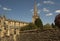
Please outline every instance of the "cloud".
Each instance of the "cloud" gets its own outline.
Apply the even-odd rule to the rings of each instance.
[[[44,13],[45,12],[49,12],[50,11],[46,8],[43,8]]]
[[[33,10],[34,9],[29,10],[33,13],[34,13]]]
[[[37,4],[38,8],[41,4],[39,3]]]
[[[56,4],[52,1],[43,1],[44,4]]]
[[[60,10],[57,10],[54,12],[59,13],[60,13]]]
[[[50,13],[48,14],[45,15],[47,16],[52,16],[54,14]]]
[[[9,11],[13,10],[12,9],[4,7],[3,6],[3,10]]]
[[[42,11],[38,10],[38,14]]]
[[[29,10],[33,13],[34,13],[34,9]],[[37,11],[38,15],[41,11],[39,10]]]
[[[33,10],[34,9],[29,10],[32,12]]]

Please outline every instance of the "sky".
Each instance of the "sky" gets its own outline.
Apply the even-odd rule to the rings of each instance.
[[[28,22],[32,22],[33,11],[34,7],[34,0],[0,0],[0,15],[5,15],[7,18],[8,19],[16,20]],[[55,16],[59,14],[60,12],[60,0],[36,0],[36,2],[38,9],[38,14],[41,19],[43,23],[44,24],[50,23],[48,24],[54,23]]]

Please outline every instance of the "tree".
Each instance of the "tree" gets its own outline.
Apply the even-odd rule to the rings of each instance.
[[[56,25],[59,29],[60,27],[60,14],[58,14],[55,18],[54,23],[55,21],[55,27]]]
[[[35,22],[35,24],[38,28],[43,29],[43,24],[40,18],[37,18]]]
[[[51,24],[52,28],[56,28],[54,24],[53,23]]]
[[[52,29],[52,27],[48,22],[45,26],[44,24],[44,28],[45,30],[48,29]]]

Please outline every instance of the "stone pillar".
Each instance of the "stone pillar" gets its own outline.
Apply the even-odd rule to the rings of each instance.
[[[7,36],[10,36],[10,30],[8,28]]]
[[[11,35],[10,34],[10,22],[9,21],[8,25],[9,23],[7,31],[7,36]]]
[[[13,37],[14,41],[16,41],[16,34],[14,34]]]
[[[1,37],[4,37],[5,29],[4,30],[5,26],[5,21],[6,19],[4,15],[1,19],[1,31],[2,29],[1,33]]]
[[[19,29],[17,27],[16,32],[16,34],[19,35]]]
[[[1,31],[1,37],[5,36],[4,35],[3,31]]]
[[[13,36],[14,33],[14,28],[12,28],[10,32]]]
[[[4,35],[4,27],[2,27],[1,36],[2,38]]]

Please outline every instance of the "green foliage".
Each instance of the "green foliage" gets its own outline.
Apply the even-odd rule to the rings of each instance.
[[[52,26],[51,25],[47,23],[48,24],[44,25],[44,29],[52,29]]]
[[[35,22],[35,24],[38,28],[43,29],[43,25],[41,19],[39,18],[37,18]]]
[[[21,27],[20,31],[21,29],[21,31],[28,30],[36,29],[38,27],[33,24],[31,22],[30,24],[24,27]]]
[[[53,23],[51,24],[52,28],[56,28],[56,27]]]
[[[37,20],[36,18],[35,24],[31,23],[28,25],[24,27],[21,27],[20,31],[21,29],[21,31],[26,30],[38,29],[42,30],[43,29],[43,25],[41,19],[39,17]]]

